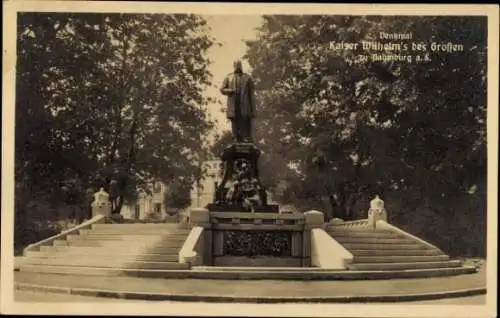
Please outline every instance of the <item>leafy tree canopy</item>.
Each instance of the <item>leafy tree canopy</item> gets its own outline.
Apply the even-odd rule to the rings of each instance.
[[[206,21],[195,15],[123,14],[21,13],[18,22],[18,54],[16,100],[16,181],[29,187],[32,192],[54,192],[70,180],[77,179],[80,188],[116,185],[116,210],[120,209],[125,199],[132,198],[138,189],[145,188],[152,179],[160,179],[167,183],[176,176],[182,175],[187,180],[194,180],[199,172],[192,159],[204,145],[203,141],[212,124],[203,111],[210,100],[203,96],[203,91],[211,82],[206,52],[215,42],[206,32]]]
[[[369,200],[376,194],[382,195],[389,204],[402,200],[403,208],[389,213],[401,223],[417,220],[410,213],[417,207],[430,207],[441,211],[434,213],[434,220],[450,218],[450,213],[464,226],[484,217],[484,204],[481,212],[476,209],[460,222],[456,208],[465,200],[484,199],[486,159],[486,19],[482,17],[352,16],[289,15],[285,16],[265,16],[256,41],[247,41],[247,54],[258,91],[257,140],[269,159],[263,164],[262,173],[283,202],[297,204],[304,209],[322,208],[331,216],[349,219],[365,215]],[[361,51],[332,49],[331,42],[358,43],[362,40],[378,40],[380,31],[404,33],[412,32],[414,42],[463,44],[464,52],[430,52],[431,61],[419,63],[372,61],[356,64],[356,57]]]

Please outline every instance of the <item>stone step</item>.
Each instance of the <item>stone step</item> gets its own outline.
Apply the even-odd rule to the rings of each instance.
[[[68,241],[60,240],[54,240],[54,246],[84,246],[100,248],[113,248],[118,247],[141,248],[152,249],[166,247],[175,247],[179,248],[183,246],[183,241],[166,241],[154,242],[140,241],[119,240],[114,241],[110,240],[106,241],[102,240],[72,240]]]
[[[183,242],[188,236],[172,236],[166,235],[162,236],[152,235],[98,235],[90,234],[88,235],[68,235],[67,238],[69,240],[88,240],[95,241],[93,240],[114,241],[129,241],[152,242],[162,241]]]
[[[413,244],[406,244],[394,243],[390,244],[380,243],[350,243],[340,242],[346,249],[351,250],[426,250],[430,249],[427,246],[418,244],[414,242]]]
[[[334,238],[402,238],[402,239],[406,238],[405,236],[398,234],[387,232],[357,232],[355,233],[347,231],[338,232],[332,231],[328,233]]]
[[[100,253],[138,253],[142,252],[143,253],[147,252],[152,253],[166,254],[177,253],[179,252],[181,247],[173,246],[148,247],[140,246],[114,246],[111,248],[104,246],[95,247],[93,246],[74,246],[70,245],[68,246],[41,246],[39,251],[46,252],[62,252],[69,253],[90,254],[99,252]]]
[[[440,261],[438,262],[415,262],[393,263],[355,263],[348,265],[348,269],[353,270],[374,271],[381,270],[379,271],[396,270],[406,270],[421,269],[444,268],[457,267],[461,266],[460,261]]]
[[[178,262],[178,253],[164,254],[154,254],[156,253],[149,254],[139,253],[141,254],[129,253],[105,253],[102,251],[96,251],[93,253],[80,253],[72,251],[73,252],[63,252],[51,251],[47,252],[37,251],[28,251],[26,255],[28,257],[44,259],[58,259],[62,258],[87,259],[95,258],[100,259],[114,259],[122,261],[126,260],[130,262],[137,261],[166,262]]]
[[[431,262],[448,261],[449,257],[445,255],[423,256],[394,256],[355,256],[353,263],[397,263],[420,262]]]
[[[330,231],[338,233],[342,232],[359,233],[394,233],[393,231],[388,229],[372,228],[368,227],[362,228],[350,228],[340,227],[329,225],[326,226],[326,231],[330,232]]]
[[[184,237],[188,236],[190,231],[160,231],[156,232],[146,231],[137,231],[125,232],[119,231],[97,230],[81,230],[79,234],[86,236],[126,236],[130,235],[143,236],[147,237],[150,236],[165,236],[180,237]]]
[[[151,230],[151,231],[155,230],[164,231],[176,229],[180,229],[179,224],[175,223],[147,223],[143,224],[139,223],[140,224],[93,224],[91,229],[108,230],[130,231],[143,230]]]
[[[335,240],[342,244],[347,243],[357,243],[384,244],[409,244],[416,243],[416,241],[412,239],[408,238],[384,238],[364,237],[335,237]]]
[[[393,233],[395,232],[389,229],[384,229],[376,228],[376,229],[368,227],[356,228],[348,229],[350,228],[339,227],[328,225],[330,226],[326,226],[327,231],[344,232],[365,233]]]
[[[94,235],[128,235],[132,234],[139,235],[158,235],[162,236],[163,235],[188,235],[191,230],[183,229],[168,229],[162,230],[140,229],[101,229],[97,229],[87,230],[80,230],[80,234],[87,235],[91,234]]]
[[[187,263],[184,268],[173,270],[150,270],[122,268],[83,267],[40,265],[21,265],[18,270],[26,272],[76,275],[83,276],[131,276],[149,278],[160,278],[183,279],[187,278],[196,279],[205,279],[244,280],[248,279],[293,280],[339,280],[397,279],[395,278],[403,279],[424,277],[426,278],[476,273],[475,267],[456,267],[436,268],[411,270],[377,271],[360,271],[356,270],[348,271],[344,270],[318,271],[247,271],[248,272],[237,271],[231,272],[223,270],[219,271],[205,271],[189,270]]]
[[[97,241],[101,243],[101,246],[109,247],[113,248],[117,247],[126,246],[140,248],[153,248],[172,247],[176,247],[180,248],[184,245],[184,240],[169,240],[149,241],[135,240],[137,241],[131,240],[100,240],[102,241],[94,240],[82,240],[79,242],[92,242]]]
[[[289,272],[287,271],[296,272],[304,272],[302,273],[311,272],[325,272],[332,271],[331,269],[327,269],[314,267],[269,267],[261,266],[257,267],[239,266],[209,266],[201,265],[199,266],[193,266],[192,270],[203,272],[217,272],[221,271],[230,272]]]
[[[86,276],[130,276],[128,275],[140,277],[161,278],[177,277],[180,276],[171,273],[176,271],[185,272],[189,268],[187,264],[178,264],[183,265],[176,269],[162,270],[154,270],[134,269],[122,268],[96,267],[74,266],[41,265],[22,265],[19,267],[19,271],[24,272],[71,275]],[[184,278],[182,274],[180,278]]]
[[[390,249],[372,249],[364,250],[361,249],[357,250],[348,250],[355,256],[414,256],[437,255],[443,255],[442,252],[436,249],[429,249],[425,250],[419,249],[408,249],[404,250]]]
[[[166,262],[144,261],[131,260],[109,259],[97,259],[91,258],[87,259],[81,258],[27,258],[24,265],[40,265],[63,266],[95,267],[110,268],[125,268],[148,269],[177,269],[186,268],[185,264],[180,264],[176,262]]]
[[[67,240],[58,239],[53,241],[53,246],[60,246],[79,245],[83,245],[83,242],[77,241],[72,242]],[[92,246],[99,247],[102,245],[98,242],[91,242],[88,244],[84,244],[87,246]],[[72,243],[74,244],[69,244]]]

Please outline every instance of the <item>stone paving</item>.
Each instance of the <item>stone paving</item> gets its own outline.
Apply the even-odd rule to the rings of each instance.
[[[15,272],[15,282],[28,284],[74,288],[82,288],[116,291],[209,296],[244,297],[315,297],[401,295],[441,292],[480,288],[486,288],[486,274],[484,269],[474,274],[446,277],[411,279],[405,279],[349,281],[289,281],[267,280],[237,280],[181,279],[162,279],[127,277],[81,276],[19,272]]]

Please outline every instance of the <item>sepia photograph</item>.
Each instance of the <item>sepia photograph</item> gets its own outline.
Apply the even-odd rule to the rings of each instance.
[[[73,1],[4,2],[4,28],[2,173],[1,313],[219,315],[386,317],[488,317],[496,315],[497,252],[498,74],[498,7],[491,6],[299,5],[234,4]]]

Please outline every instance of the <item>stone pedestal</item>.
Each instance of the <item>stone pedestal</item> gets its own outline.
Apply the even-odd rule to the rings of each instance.
[[[189,217],[189,222],[191,226],[197,226],[205,228],[210,228],[211,225],[210,220],[210,213],[207,209],[203,208],[194,208],[190,210]]]
[[[221,212],[210,212],[211,216],[213,239],[213,260],[215,266],[261,266],[270,267],[279,266],[300,267],[302,263],[302,249],[304,226],[304,215],[300,213],[289,215],[284,215],[276,213]]]
[[[109,200],[109,194],[105,192],[103,188],[102,187],[99,191],[94,194],[94,200],[91,204],[92,212],[92,217],[94,217],[98,215],[103,215],[107,217],[111,216],[112,209],[112,205],[110,201]]]
[[[324,213],[315,210],[311,210],[304,213],[304,227],[302,249],[303,247],[302,253],[303,257],[302,266],[305,267],[311,267],[311,229],[318,228],[324,228]]]
[[[213,212],[271,212],[275,213],[279,212],[279,205],[269,205],[266,190],[260,181],[258,167],[258,159],[260,155],[260,150],[252,143],[248,143],[238,142],[225,149],[222,155],[223,168],[221,172],[222,182],[217,185],[214,202],[206,207]]]
[[[314,210],[312,210],[304,213],[305,223],[305,229],[320,228],[324,227],[324,216],[323,212],[318,211]]]
[[[368,212],[368,226],[372,228],[376,228],[376,225],[377,221],[382,220],[387,222],[387,215],[386,211],[384,207],[384,201],[380,199],[381,198],[377,195],[371,202],[370,200],[370,208]]]

